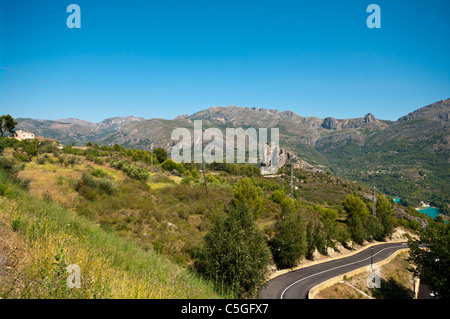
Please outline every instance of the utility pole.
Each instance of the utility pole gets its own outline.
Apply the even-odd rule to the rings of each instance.
[[[290,194],[292,199],[294,199],[293,188],[294,190],[293,183],[293,167],[292,158],[290,158]]]
[[[203,176],[205,184],[206,194],[209,199],[209,197],[207,185],[207,181],[205,175],[205,164],[203,160],[202,162],[203,172]]]
[[[153,146],[149,146],[151,147],[151,165],[153,168]]]
[[[374,186],[373,191],[373,198],[372,211],[373,217],[376,217],[376,189]]]
[[[371,248],[371,269],[373,269],[373,245]]]

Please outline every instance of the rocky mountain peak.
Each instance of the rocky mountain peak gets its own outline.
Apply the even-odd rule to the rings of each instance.
[[[370,123],[376,122],[374,121],[376,120],[373,114],[369,113],[365,115],[364,118],[364,122],[369,124]]]
[[[323,122],[322,125],[323,128],[331,130],[332,129],[337,129],[337,122],[336,118],[332,117],[326,117]]]

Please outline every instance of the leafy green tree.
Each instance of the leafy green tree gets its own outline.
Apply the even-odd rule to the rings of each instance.
[[[27,153],[28,157],[28,161],[31,162],[33,157],[38,155],[38,148],[37,144],[33,142],[29,142],[29,144],[28,142],[24,148],[24,151]]]
[[[275,237],[270,241],[270,245],[275,262],[278,268],[290,268],[294,267],[299,259],[305,255],[306,251],[306,245],[305,230],[300,215],[295,212],[295,204],[291,198],[285,198],[281,204],[282,209],[280,219],[276,222],[274,230],[275,230]]]
[[[421,280],[427,287],[441,298],[450,299],[450,228],[449,224],[431,222],[426,228],[421,230],[419,239],[410,239],[408,244],[410,249],[410,260],[416,267],[412,270],[415,276],[419,276]]]
[[[312,220],[307,224],[306,231],[306,253],[305,257],[310,260],[315,259],[313,254],[316,248],[322,254],[326,254],[326,233],[323,224],[318,220]]]
[[[364,227],[366,231],[366,240],[373,241],[374,239],[379,240],[384,240],[385,236],[384,235],[384,229],[382,224],[380,220],[372,215],[371,214],[364,219]]]
[[[338,213],[332,209],[328,208],[323,210],[320,219],[324,229],[325,242],[325,246],[335,248],[335,243],[334,241],[337,237],[337,225],[336,220],[338,216]]]
[[[250,178],[244,177],[240,181],[233,189],[232,193],[233,195],[233,202],[234,206],[238,206],[244,204],[242,203],[247,203],[250,207],[254,214],[254,217],[256,220],[259,216],[263,208],[262,203],[262,196],[263,192],[261,188],[253,183]]]
[[[218,287],[222,286],[227,290],[236,293],[242,297],[252,297],[256,296],[258,289],[265,283],[265,275],[270,258],[270,251],[263,235],[253,220],[253,213],[247,203],[239,202],[239,204],[232,208],[227,214],[227,216],[219,216],[215,221],[211,230],[205,237],[205,242],[204,246],[198,249],[196,253],[194,266],[196,270],[206,278],[215,282]]]
[[[313,222],[310,221],[307,225],[306,230],[306,258],[310,260],[313,260],[314,256],[313,254],[315,249],[315,245],[314,228]]]
[[[368,237],[368,233],[364,225],[365,225],[368,220],[370,214],[367,207],[360,197],[352,193],[347,196],[342,202],[343,209],[347,214],[347,224],[350,232],[350,236],[352,240],[356,243],[361,245]]]
[[[153,149],[153,153],[156,157],[158,161],[158,163],[163,163],[168,157],[168,152],[164,149],[160,147]]]
[[[4,134],[4,133],[8,132],[12,133],[12,132],[17,124],[18,124],[18,122],[14,120],[14,119],[11,115],[7,114],[8,115],[4,115],[0,116],[0,133],[3,138]]]
[[[381,194],[377,199],[376,206],[376,215],[377,219],[381,222],[382,228],[381,233],[375,238],[379,240],[383,240],[392,234],[394,230],[394,213],[391,201]]]

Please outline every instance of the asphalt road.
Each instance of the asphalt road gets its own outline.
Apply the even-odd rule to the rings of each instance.
[[[287,273],[270,280],[262,292],[261,297],[265,299],[306,299],[309,291],[313,287],[329,279],[346,273],[359,268],[370,265],[371,261],[372,248],[370,247],[354,255],[314,265]],[[373,246],[373,263],[379,262],[388,257],[397,250],[407,248],[406,242],[404,243],[388,243]]]

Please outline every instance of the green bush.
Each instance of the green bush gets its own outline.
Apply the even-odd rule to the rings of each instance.
[[[0,183],[0,196],[7,197],[9,194],[9,189],[7,185],[2,183],[1,185]]]
[[[109,195],[112,195],[114,191],[114,188],[111,182],[107,180],[101,180],[97,183],[97,187],[100,191],[104,192]]]
[[[107,176],[107,172],[101,169],[94,169],[91,173],[91,175],[99,178],[103,178],[103,177]]]
[[[114,188],[111,182],[107,180],[101,179],[100,180],[96,179],[90,175],[83,173],[81,178],[75,186],[75,190],[79,192],[82,196],[89,200],[93,201],[97,199],[98,195],[105,193],[108,195],[112,195],[114,192]]]
[[[210,175],[208,176],[207,177],[207,183],[212,185],[215,186],[219,186],[221,185],[220,181],[215,177]]]
[[[96,157],[94,161],[96,163],[94,164],[103,165],[105,161],[104,160],[104,159],[97,157]]]
[[[177,168],[177,164],[171,159],[166,159],[161,165],[162,169],[166,171],[172,171]]]
[[[13,154],[13,157],[19,161],[24,162],[28,162],[28,157],[25,155],[21,153],[17,152]]]
[[[285,194],[283,190],[276,190],[270,195],[270,199],[274,202],[280,204],[283,200],[285,196]]]
[[[184,184],[185,184],[189,185],[191,183],[192,179],[191,177],[187,176],[188,177],[183,178],[181,182],[179,183]]]
[[[122,160],[123,161],[110,160],[110,165],[115,168],[119,169],[123,171],[130,177],[137,180],[144,182],[148,181],[149,176],[148,171],[141,167],[128,164],[127,162]]]

